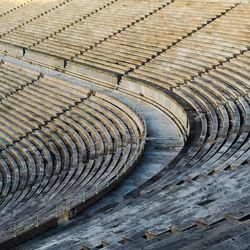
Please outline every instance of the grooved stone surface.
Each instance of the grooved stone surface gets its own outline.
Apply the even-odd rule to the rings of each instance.
[[[76,240],[77,232],[84,233],[84,221],[88,221],[88,219],[97,217],[105,212],[109,206],[111,211],[112,208],[122,203],[123,203],[123,196],[135,189],[162,169],[164,165],[171,161],[182,147],[183,143],[181,136],[172,121],[154,107],[146,103],[130,97],[129,100],[136,104],[142,112],[146,120],[148,128],[148,136],[145,151],[139,163],[132,173],[125,179],[119,187],[94,205],[89,208],[78,217],[67,224],[39,237],[34,239],[34,244],[31,242],[20,246],[15,249],[63,249],[67,246],[63,244],[68,241],[72,243]],[[60,246],[60,239],[63,239],[64,243]],[[64,232],[70,239],[65,239]],[[68,232],[72,229],[72,234]],[[58,231],[58,235],[54,233]]]

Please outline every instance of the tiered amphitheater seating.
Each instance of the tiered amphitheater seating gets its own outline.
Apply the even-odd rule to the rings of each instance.
[[[250,9],[244,5],[235,8],[222,17],[216,20],[198,32],[180,42],[152,60],[151,61],[128,74],[129,77],[142,79],[168,88],[175,87],[187,80],[188,80],[200,73],[205,72],[215,66],[241,53],[249,47],[249,42],[250,36],[248,27],[250,23],[249,17]],[[168,81],[166,86],[166,76]]]
[[[49,224],[54,226],[56,218],[60,219],[66,208],[71,218],[84,207],[99,198],[121,180],[132,168],[143,150],[146,131],[143,117],[135,109],[131,109],[128,104],[105,94],[97,93],[79,86],[20,68],[20,79],[24,74],[26,82],[22,88],[10,93],[1,101],[1,150],[0,154],[1,190],[1,202],[0,206],[1,214],[1,242],[10,238],[10,243],[6,243],[0,247],[13,246],[18,238],[14,238],[13,227],[15,227],[15,234],[36,234],[40,224],[40,228]],[[9,64],[3,63],[0,70],[5,71],[7,76],[15,75],[16,66]],[[70,204],[70,208],[65,207],[65,201]],[[39,223],[35,220],[37,216]]]
[[[1,42],[17,45],[26,48],[31,48],[36,51],[40,51],[54,55],[69,58],[80,52],[80,50],[90,46],[106,38],[124,28],[131,23],[133,23],[156,10],[164,4],[165,4],[163,0],[151,1],[144,1],[136,2],[129,0],[125,1],[108,1],[104,2],[99,0],[85,3],[88,8],[80,8],[85,2],[78,0],[73,0],[63,6],[43,16],[32,21],[1,38]],[[97,32],[91,32],[96,26],[100,30]],[[71,41],[74,36],[74,44],[69,45],[69,41]],[[52,21],[50,26],[46,25],[49,19]],[[117,19],[117,15],[119,15],[119,22],[113,21]],[[46,41],[41,44],[44,39]]]
[[[78,72],[82,71],[82,74],[88,74],[84,69],[84,65],[86,65],[112,72],[115,74],[122,75],[146,62],[182,40],[190,36],[202,27],[207,25],[210,21],[219,17],[236,6],[232,3],[220,3],[180,1],[176,0],[171,5],[167,6],[153,15],[138,23],[129,29],[118,34],[98,45],[94,48],[79,55],[73,59],[73,63],[68,62],[68,69]],[[77,70],[75,63],[82,64],[81,70]],[[159,30],[155,28],[157,24],[163,27]]]
[[[72,225],[70,230],[43,240],[57,243],[54,249],[90,249],[200,249],[204,248],[219,249],[246,249],[250,248],[249,237],[249,174],[250,153],[249,142],[250,120],[250,100],[249,96],[250,82],[250,40],[249,25],[250,5],[237,3],[233,1],[152,1],[152,6],[145,1],[117,1],[111,3],[96,13],[74,23],[63,17],[63,6],[52,12],[61,20],[67,20],[62,25],[56,22],[50,31],[43,25],[43,17],[28,22],[29,32],[21,28],[2,37],[6,44],[18,44],[29,48],[25,54],[35,60],[46,59],[38,54],[49,55],[48,64],[53,57],[63,58],[63,67],[78,74],[89,77],[98,84],[100,80],[116,87],[116,90],[132,95],[160,107],[166,98],[166,105],[175,117],[181,116],[178,122],[183,123],[183,133],[187,133],[186,144],[174,160],[155,176],[140,187],[125,196],[123,201],[117,207],[100,209],[94,216]],[[117,99],[116,94],[101,93],[6,63],[1,61],[0,70],[1,81],[0,125],[1,146],[0,153],[0,218],[0,248],[7,248],[57,225],[57,223],[72,217],[104,195],[116,185],[129,173],[141,154],[145,143],[146,125],[141,114],[123,99]],[[46,40],[33,30],[40,23],[40,30],[48,31]],[[69,13],[75,9],[79,1],[71,0],[64,6],[72,6]],[[17,33],[23,31],[24,41]],[[92,31],[97,25],[100,29],[94,33]],[[36,243],[30,247],[36,249]],[[175,108],[179,105],[180,113]]]
[[[65,239],[50,249],[67,248],[71,247],[87,249],[89,248],[120,249],[198,249],[212,247],[212,249],[230,248],[249,249],[249,187],[249,114],[249,86],[250,52],[246,51],[233,59],[204,73],[173,90],[179,97],[184,99],[194,107],[201,121],[201,129],[199,139],[172,169],[172,164],[168,165],[160,174],[158,180],[140,190],[139,194],[131,201],[129,195],[122,205],[109,212],[97,214],[94,218],[58,236]],[[49,240],[53,242],[58,238],[51,236]],[[221,80],[216,82],[216,77]]]
[[[100,9],[113,2],[107,1],[102,1],[98,0],[92,1],[73,0],[65,2],[62,6],[51,11],[31,21],[16,29],[12,32],[1,37],[1,41],[8,43],[17,45],[26,48],[31,46],[53,35],[78,22],[83,20],[90,15],[96,12]],[[82,8],[83,4],[86,7]],[[50,25],[47,23],[50,22]]]
[[[71,0],[61,0],[45,1],[33,0],[31,1],[27,1],[27,3],[21,7],[16,9],[16,10],[5,15],[0,16],[0,22],[5,25],[1,25],[0,30],[0,36],[2,36],[7,33],[19,27],[32,20],[40,17],[54,9],[59,8]],[[12,7],[11,0],[10,3],[10,7]]]
[[[0,3],[0,16],[2,16],[8,14],[10,12],[14,11],[18,8],[22,7],[24,5],[30,1],[28,0],[22,0],[18,1],[18,3],[14,0],[2,0]]]
[[[14,66],[2,61],[0,64],[0,84],[1,82],[0,89],[0,101],[3,102],[5,98],[17,92],[32,83],[39,78],[39,73],[27,70],[28,69],[23,69],[20,72],[20,68]]]
[[[27,51],[27,57],[34,59],[37,58],[37,51],[43,54],[45,53],[65,59],[70,59],[81,52],[91,48],[99,43],[129,27],[147,16],[152,14],[170,3],[170,1],[156,0],[158,1],[137,1],[128,0],[124,1],[116,1],[106,8],[100,11],[95,15],[93,15],[73,25],[58,33],[54,34],[50,37],[42,42],[37,42],[30,43],[29,48]],[[41,58],[48,63],[55,63],[49,60],[51,59]],[[59,62],[59,66],[63,66],[63,62]],[[92,31],[96,29],[97,26],[99,28],[94,32]]]
[[[77,56],[74,62],[81,63],[120,73],[126,72],[135,65],[139,65],[169,46],[196,31],[197,27],[201,27],[209,21],[234,7],[235,3],[206,3],[175,0],[174,2],[152,1],[136,2],[129,0],[125,1],[118,1],[103,9],[96,14],[77,22],[71,21],[67,27],[64,13],[72,4],[72,12],[78,8],[75,0],[61,8],[35,20],[2,37],[0,41],[26,48],[31,48],[26,51],[27,57],[63,67],[64,61],[51,59],[51,55],[61,58],[70,59]],[[155,35],[155,24],[161,18],[161,25],[169,24]],[[57,23],[53,22],[49,29],[42,24],[49,19],[55,18],[57,16],[56,20],[61,20]],[[102,56],[112,49],[114,53],[112,58]],[[98,26],[98,32],[92,32],[93,29]],[[136,44],[136,51],[130,46]],[[119,14],[119,22],[115,22],[116,18]],[[187,24],[182,22],[183,19],[187,20]],[[199,11],[199,16],[193,14]],[[147,47],[147,53],[142,49]],[[176,32],[176,27],[178,23],[178,32]],[[143,41],[147,37],[147,44]],[[105,26],[99,25],[105,22]],[[70,11],[67,11],[70,18]],[[109,37],[113,38],[105,41]]]

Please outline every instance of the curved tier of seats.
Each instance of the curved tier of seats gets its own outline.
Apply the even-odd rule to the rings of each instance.
[[[122,75],[146,62],[163,51],[196,32],[201,27],[205,26],[211,19],[216,18],[234,8],[234,3],[212,3],[208,2],[204,3],[200,2],[180,1],[176,0],[171,4],[162,9],[153,15],[140,22],[139,22],[129,29],[122,32],[98,45],[91,50],[84,52],[73,59],[73,63],[68,63],[68,68],[74,70],[74,63],[84,64],[120,74]],[[158,25],[165,28],[158,29],[154,28]],[[184,18],[187,22],[182,22]],[[110,54],[106,52],[110,50]]]
[[[0,68],[9,77],[15,76],[25,80],[21,89],[16,88],[1,100],[0,133],[1,137],[0,168],[1,175],[0,184],[0,209],[1,219],[0,228],[1,233],[0,238],[3,241],[10,238],[14,245],[13,234],[23,234],[35,227],[42,227],[44,223],[57,218],[58,222],[64,218],[67,211],[67,217],[73,217],[86,206],[102,196],[121,181],[123,177],[129,173],[143,151],[146,133],[145,122],[139,111],[134,108],[130,108],[130,104],[107,94],[98,93],[74,84],[43,75],[19,67],[19,76],[16,71],[17,67],[3,62]]]
[[[222,17],[216,20],[188,38],[184,39],[174,46],[168,49],[154,59],[138,68],[128,74],[129,77],[142,79],[160,85],[170,88],[175,87],[192,78],[200,74],[205,72],[227,60],[236,56],[248,49],[250,36],[249,35],[249,13],[250,11],[248,6],[242,5],[235,8]],[[166,75],[167,77],[168,86],[166,86]]]
[[[214,250],[222,246],[234,246],[227,241],[238,237],[236,246],[240,247],[249,246],[249,241],[240,242],[241,238],[246,240],[249,234],[249,184],[247,180],[249,176],[249,107],[249,66],[250,52],[246,51],[233,59],[177,87],[172,89],[178,96],[184,99],[194,107],[199,115],[202,122],[202,130],[199,144],[194,145],[171,171],[171,163],[161,174],[161,178],[142,190],[139,197],[132,203],[119,208],[109,216],[94,219],[89,223],[84,224],[84,228],[93,227],[85,231],[86,238],[81,234],[75,233],[76,237],[81,238],[82,242],[75,245],[82,246],[104,246],[108,249],[162,249],[166,248],[181,249],[200,249],[201,246],[210,247],[214,245]],[[114,220],[120,233],[112,234],[115,228],[103,225],[108,222],[110,226]],[[97,236],[91,233],[101,226],[106,232]],[[134,225],[127,223],[128,218],[133,221]],[[222,230],[224,236],[216,234]],[[246,226],[246,232],[240,230]],[[125,214],[128,209],[133,212]],[[137,222],[138,212],[140,222]]]
[[[110,212],[100,213],[79,225],[73,227],[68,231],[55,236],[48,237],[50,241],[54,241],[56,247],[51,249],[66,249],[70,247],[89,249],[93,248],[114,249],[200,249],[202,245],[206,248],[219,249],[223,247],[235,247],[246,250],[249,246],[249,186],[249,119],[250,112],[249,86],[250,54],[249,50],[236,57],[208,71],[177,87],[172,89],[178,98],[185,100],[196,110],[201,122],[201,130],[198,143],[192,144],[188,151],[183,155],[178,162],[171,163],[159,174],[160,178],[155,178],[136,193],[140,193],[132,200],[125,201]],[[124,81],[123,89],[125,90],[128,82]],[[59,236],[63,241],[56,243]]]
[[[35,33],[21,46],[32,46],[25,52],[34,60],[46,59],[33,51],[53,57],[64,58],[63,67],[78,74],[89,77],[98,84],[101,80],[122,93],[131,95],[153,104],[160,109],[167,109],[183,134],[187,136],[185,145],[173,161],[140,187],[125,196],[121,204],[109,210],[108,206],[91,217],[41,241],[40,244],[49,241],[57,243],[53,249],[83,248],[128,249],[199,249],[203,248],[220,249],[246,249],[250,247],[249,215],[250,111],[250,38],[249,25],[250,5],[232,1],[201,1],[195,0],[155,2],[147,8],[133,9],[133,15],[129,16],[131,6],[147,6],[145,1],[133,3],[129,0],[125,3],[117,0],[102,10],[40,42],[30,45]],[[5,248],[15,245],[54,226],[59,222],[70,218],[101,197],[129,173],[141,154],[145,143],[146,126],[142,116],[122,99],[117,99],[115,93],[100,93],[41,74],[25,70],[17,71],[5,62],[1,62],[0,71],[2,78],[0,113],[1,132],[0,173],[0,213],[1,217],[0,230],[0,247]],[[95,32],[88,31],[101,21],[108,23]],[[118,17],[110,17],[116,10],[121,16],[121,20],[114,24]],[[14,31],[1,38],[17,37],[18,32]],[[32,27],[36,22],[30,21],[26,27]],[[30,249],[38,249],[35,242]],[[80,34],[85,35],[83,39],[76,37]],[[73,0],[66,4],[75,4]],[[61,29],[60,25],[54,29]]]

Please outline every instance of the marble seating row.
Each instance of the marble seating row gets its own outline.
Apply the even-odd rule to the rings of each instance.
[[[35,218],[39,218],[40,225],[50,219],[59,217],[64,210],[72,211],[78,204],[82,204],[106,192],[131,169],[143,150],[146,132],[144,119],[135,108],[130,108],[130,104],[103,93],[98,93],[80,86],[44,75],[40,75],[34,82],[13,94],[2,100],[1,107],[1,139],[0,166],[0,206],[2,219],[1,224],[1,242],[24,232],[37,223]],[[70,203],[71,209],[66,205]]]

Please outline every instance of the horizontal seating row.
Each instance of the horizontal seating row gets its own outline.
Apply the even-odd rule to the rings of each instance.
[[[20,90],[31,83],[36,80],[40,77],[40,73],[28,70],[20,67],[15,67],[12,63],[11,65],[5,62],[0,64],[0,100],[6,98],[10,95]]]
[[[128,77],[136,78],[155,83],[164,87],[169,88],[177,86],[208,70],[224,61],[248,49],[249,43],[249,31],[248,29],[250,8],[244,6],[238,6],[222,17],[216,20],[201,30],[166,51],[149,62],[128,74]],[[230,36],[227,35],[230,30]],[[240,23],[236,21],[240,19]],[[167,81],[165,80],[167,75]]]
[[[18,8],[22,7],[24,5],[30,1],[28,0],[22,0],[17,2],[14,0],[2,0],[0,4],[0,16],[2,16],[7,14],[12,11],[13,11]]]
[[[38,216],[41,223],[58,213],[58,207],[64,209],[66,205],[61,200],[65,200],[72,205],[83,201],[83,197],[75,194],[85,194],[84,200],[88,200],[113,183],[137,159],[143,148],[143,139],[146,135],[145,124],[142,118],[128,106],[111,96],[93,92],[79,86],[47,76],[44,76],[32,84],[36,89],[36,93],[42,90],[45,86],[49,88],[50,93],[56,92],[55,99],[61,94],[67,96],[64,102],[60,102],[61,110],[55,117],[42,124],[35,129],[4,147],[0,153],[0,184],[0,205],[1,215],[5,217],[1,222],[1,240],[12,236],[13,225],[16,231],[20,233],[32,225]],[[81,98],[74,102],[68,101],[77,96]],[[18,112],[19,117],[24,116],[21,108]],[[14,95],[17,99],[22,91]],[[37,110],[33,113],[40,114],[41,110]],[[13,110],[17,110],[18,106],[12,106]],[[5,128],[0,127],[2,134]],[[24,102],[19,107],[25,107]],[[10,216],[12,210],[15,215]],[[65,110],[66,105],[71,107]]]
[[[103,41],[114,34],[119,32],[131,25],[137,22],[145,16],[151,14],[162,6],[171,2],[159,0],[155,1],[141,1],[137,2],[130,0],[125,1],[117,1],[108,7],[102,10],[95,15],[90,16],[90,17],[79,22],[61,32],[56,34],[40,43],[37,44],[33,47],[30,46],[31,50],[56,56],[63,58],[69,59],[82,51],[89,49],[102,41]],[[26,54],[29,58],[29,49]],[[120,19],[116,19],[118,15]],[[30,57],[32,57],[31,53]]]
[[[68,247],[74,246],[74,237],[78,239],[77,246],[93,248],[103,244],[103,248],[112,249],[108,247],[121,242],[120,249],[131,249],[136,249],[145,248],[148,244],[149,250],[151,243],[153,247],[164,245],[167,246],[173,241],[177,246],[182,243],[184,248],[188,242],[180,242],[174,238],[179,239],[185,237],[185,233],[191,232],[194,233],[195,229],[200,231],[206,233],[215,225],[220,225],[220,221],[225,221],[225,215],[230,211],[229,207],[233,209],[238,205],[239,211],[247,208],[242,202],[250,197],[245,191],[240,198],[237,194],[239,192],[238,187],[242,185],[246,191],[249,187],[245,181],[248,177],[248,166],[241,166],[235,171],[225,171],[218,174],[201,178],[191,183],[187,183],[183,187],[170,190],[163,190],[146,201],[139,198],[133,204],[121,206],[110,213],[100,214],[92,220],[81,225],[74,226],[69,232],[64,232],[59,235],[68,243]],[[202,242],[203,237],[198,235],[190,244],[198,245],[198,239]],[[50,236],[50,242],[56,242],[56,236]],[[239,225],[242,216],[240,216],[236,225]],[[214,211],[217,211],[216,217],[209,219],[214,216]],[[61,247],[63,243],[58,243],[57,247]],[[224,195],[228,199],[221,199]],[[133,222],[127,222],[132,218]]]
[[[57,247],[63,246],[64,242],[69,247],[82,247],[112,249],[152,249],[168,247],[190,249],[195,249],[204,244],[208,246],[227,246],[228,242],[223,242],[223,237],[213,229],[217,227],[223,227],[223,223],[231,223],[225,219],[232,218],[235,222],[235,228],[242,230],[241,225],[249,226],[249,186],[248,182],[249,168],[249,116],[250,112],[249,91],[249,69],[250,71],[248,44],[239,43],[236,47],[235,55],[224,44],[223,49],[226,53],[217,52],[225,62],[216,63],[208,70],[195,75],[190,79],[179,81],[179,87],[173,87],[172,91],[188,102],[196,109],[202,124],[202,130],[198,144],[192,146],[188,152],[172,170],[168,170],[168,165],[161,178],[151,185],[143,189],[140,196],[128,204],[124,203],[110,212],[100,214],[91,220],[74,227],[68,232],[60,233],[60,237],[65,238]],[[241,231],[237,231],[238,242],[248,236]],[[175,63],[185,59],[184,53]],[[225,235],[230,235],[229,228],[225,228]],[[232,53],[232,59],[227,60],[228,53]],[[56,241],[57,237],[50,236],[49,240]],[[164,82],[159,85],[169,88],[167,84]],[[204,237],[211,232],[211,239]],[[210,61],[215,59],[212,52]],[[179,79],[186,79],[182,75]],[[73,243],[76,238],[78,243]],[[247,247],[249,242],[244,242]],[[240,12],[244,14],[243,8]],[[242,220],[247,222],[241,224]],[[187,239],[186,234],[190,233]]]
[[[223,222],[214,225],[210,228],[206,228],[196,227],[189,229],[182,233],[178,233],[175,235],[170,232],[165,233],[159,236],[152,240],[148,241],[142,238],[141,238],[140,242],[135,242],[133,241],[126,246],[126,249],[133,249],[134,246],[138,248],[144,246],[145,249],[154,249],[158,248],[169,247],[181,249],[191,249],[195,247],[198,248],[201,246],[211,249],[211,245],[214,249],[222,249],[215,246],[219,246],[229,238],[234,242],[234,238],[239,237],[245,233],[243,233],[249,226],[249,221],[241,222],[230,220],[224,220]],[[246,248],[250,246],[243,241],[242,243],[237,242],[235,246]]]
[[[61,0],[45,1],[34,0],[30,1],[26,4],[12,12],[11,12],[7,15],[1,16],[0,19],[1,23],[5,24],[0,26],[0,36],[16,28],[17,27],[21,26],[27,22],[38,17],[38,16],[45,15],[43,14],[52,10],[52,9],[56,9],[70,1],[71,0]]]
[[[233,4],[217,3],[181,1],[176,0],[176,1],[155,13],[144,20],[140,21],[130,28],[118,34],[98,45],[92,49],[82,53],[72,60],[74,61],[72,62],[95,67],[102,69],[109,70],[118,74],[123,74],[143,64],[169,47],[195,32],[198,28],[203,26],[211,19],[216,17],[225,11],[229,11]],[[158,25],[164,28],[159,30],[154,28]],[[68,64],[68,68],[71,69],[70,62]]]
[[[10,33],[3,36],[0,40],[8,43],[17,45],[22,47],[27,48],[34,45],[39,42],[59,32],[72,25],[76,22],[83,19],[92,14],[102,7],[110,3],[110,1],[103,1],[97,0],[89,2],[88,0],[82,1],[78,0],[68,1],[68,2],[60,7],[30,22],[16,29]],[[50,24],[51,25],[47,25],[49,20]],[[81,7],[84,5],[84,8]]]

